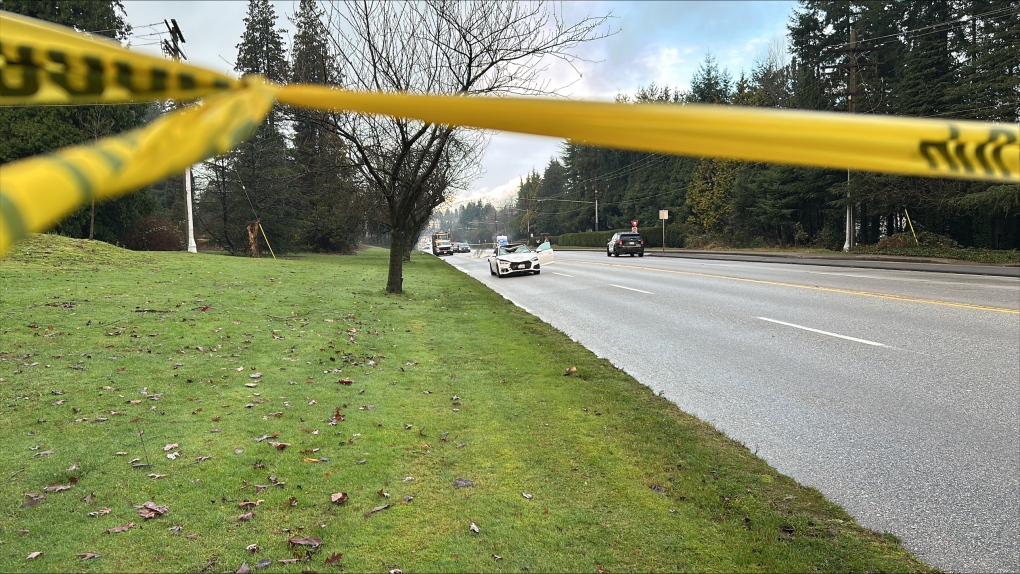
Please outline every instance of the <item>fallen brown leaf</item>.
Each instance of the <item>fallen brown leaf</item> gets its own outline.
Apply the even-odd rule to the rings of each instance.
[[[148,501],[139,506],[135,506],[138,510],[139,515],[146,520],[158,517],[168,512],[168,507],[164,505],[157,505],[150,501]]]
[[[331,495],[331,502],[338,504],[343,504],[349,500],[348,494],[345,492],[338,492],[340,493],[335,493]]]
[[[102,509],[88,513],[88,516],[95,517],[103,516],[112,512],[112,509],[107,507],[102,508]]]
[[[78,553],[77,556],[79,556],[83,561],[102,557],[98,554],[90,552],[85,552],[87,553]]]
[[[321,545],[322,542],[320,538],[314,537],[310,537],[307,536],[303,537],[294,537],[289,539],[288,541],[291,547],[296,546],[309,546],[313,548],[316,548]]]
[[[253,508],[258,506],[266,501],[260,499],[256,501],[245,501],[238,504],[239,508]]]
[[[480,529],[476,524],[472,522],[469,527],[469,530],[475,533],[480,533]]]
[[[106,530],[107,533],[117,533],[124,532],[134,527],[137,523],[133,522],[128,523],[128,524],[112,528]]]
[[[26,499],[21,505],[22,508],[36,506],[43,497],[44,499],[44,495],[36,493],[26,493],[25,495]]]
[[[341,559],[343,555],[342,553],[334,553],[326,559],[325,562],[325,566],[329,566],[335,563]]]
[[[39,452],[34,454],[33,457],[36,458],[50,455],[54,453],[56,451],[52,450],[47,450],[45,451]]]
[[[249,521],[253,519],[256,513],[253,511],[251,512],[238,515],[237,520],[242,521]]]
[[[171,443],[173,444],[168,444],[163,447],[164,452],[168,452],[174,449],[179,447],[179,444],[175,443]]]
[[[239,567],[235,574],[250,574],[251,571],[249,566],[248,566],[247,562],[243,562],[240,568]]]
[[[73,488],[69,485],[56,485],[52,486],[49,486],[42,489],[46,492],[59,492],[67,490]]]
[[[273,443],[272,441],[268,443],[279,450],[283,450],[289,446],[290,446],[290,443],[274,442]]]
[[[168,476],[167,474],[151,473],[147,475],[149,476],[147,477],[157,479],[162,478]]]
[[[39,556],[43,555],[43,552],[39,551],[29,553],[26,559],[31,560],[33,560],[39,557]]]

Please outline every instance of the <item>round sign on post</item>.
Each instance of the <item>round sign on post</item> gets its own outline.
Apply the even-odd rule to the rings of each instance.
[[[638,231],[638,227],[639,221],[637,220],[633,220],[631,221],[632,227],[632,232],[637,233]]]

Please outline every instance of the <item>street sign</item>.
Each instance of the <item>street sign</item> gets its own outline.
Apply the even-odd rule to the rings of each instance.
[[[666,223],[665,223],[668,218],[668,210],[659,210],[659,218],[662,222],[662,251],[665,251],[666,244],[665,231]]]
[[[638,231],[638,227],[639,221],[637,220],[632,220],[631,222],[632,228],[632,232],[637,233]]]

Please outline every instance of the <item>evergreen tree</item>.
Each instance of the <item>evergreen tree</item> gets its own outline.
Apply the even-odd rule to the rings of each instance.
[[[562,163],[556,158],[552,158],[543,173],[540,186],[537,192],[538,214],[536,218],[537,226],[536,233],[561,233],[563,228],[559,225],[561,216],[567,216],[571,214],[570,210],[575,208],[575,204],[564,203],[562,200],[568,199],[566,191],[566,171]]]
[[[946,0],[937,0],[929,2],[916,2],[909,5],[904,23],[910,30],[924,30],[907,36],[908,47],[902,58],[893,96],[893,111],[898,115],[926,117],[939,116],[948,111],[951,105],[950,98],[957,80],[958,63],[950,51],[949,28],[939,27],[939,23],[950,21],[952,15],[950,2]]]
[[[257,237],[265,233],[274,251],[285,251],[292,248],[301,228],[297,210],[299,203],[291,187],[296,173],[281,128],[279,106],[275,106],[248,140],[226,155],[225,161],[215,160],[209,164],[214,175],[199,201],[198,220],[220,246],[235,254],[249,252],[246,228],[256,220],[262,225]],[[268,0],[249,0],[244,32],[238,50],[235,70],[243,75],[258,74],[281,84],[288,77],[281,31],[276,29],[276,14]]]
[[[514,218],[512,228],[530,238],[532,233],[538,230],[537,219],[539,208],[538,200],[542,182],[542,177],[534,170],[519,184],[516,200],[516,208],[517,214]]]
[[[304,247],[319,251],[350,253],[355,251],[363,235],[373,227],[370,215],[377,219],[380,206],[374,206],[371,198],[353,183],[353,169],[348,165],[346,145],[327,126],[329,113],[298,108],[290,110],[293,134],[293,154],[296,172],[291,191],[296,200],[297,217],[301,220],[300,242]],[[322,8],[313,0],[302,0],[292,20],[295,29],[290,68],[292,82],[321,85],[339,85],[340,74],[326,41],[327,33],[324,25]]]
[[[719,70],[715,57],[710,52],[693,76],[691,83],[691,89],[687,96],[687,102],[694,103],[725,104],[730,103],[733,87],[732,77],[727,70]]]

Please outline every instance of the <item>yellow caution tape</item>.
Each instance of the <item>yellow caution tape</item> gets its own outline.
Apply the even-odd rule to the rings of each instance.
[[[400,116],[431,122],[566,138],[594,145],[656,152],[926,176],[948,177],[1020,183],[1020,128],[969,121],[951,121],[728,106],[643,104],[635,105],[515,98],[475,98],[350,92],[319,86],[298,85],[281,87],[278,96],[280,102],[309,108],[324,108]]]
[[[113,40],[89,38],[68,28],[6,12],[0,11],[0,104],[32,104],[149,101],[160,99],[190,100],[242,85],[239,80],[201,68],[129,51]]]
[[[0,105],[19,104],[114,102],[205,98],[203,105],[166,116],[147,127],[95,143],[0,166],[0,257],[25,233],[44,231],[88,201],[115,197],[160,180],[194,162],[228,151],[239,143],[261,122],[274,101],[303,107],[391,115],[438,123],[566,138],[593,145],[666,153],[912,175],[1020,183],[1020,127],[1013,125],[805,111],[698,105],[615,104],[523,98],[484,98],[352,92],[320,86],[297,85],[281,87],[254,81],[241,81],[200,68],[134,53],[110,41],[98,41],[61,27],[0,11]]]
[[[227,152],[244,140],[259,125],[275,101],[272,88],[252,82],[250,86],[207,97],[202,104],[163,116],[145,127],[87,145],[66,148],[55,153],[26,159],[0,167],[0,255],[5,254],[14,242],[29,233],[47,230],[65,217],[89,202],[110,199],[162,180],[171,174],[181,172],[188,166],[209,157]]]

